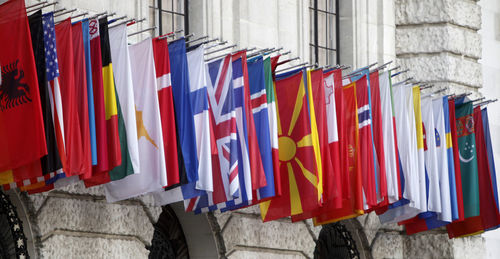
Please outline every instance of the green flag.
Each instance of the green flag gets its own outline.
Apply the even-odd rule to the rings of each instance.
[[[473,109],[472,101],[465,103],[456,105],[456,122],[461,174],[462,180],[463,198],[465,218],[478,216],[480,212],[479,201],[478,169],[476,153],[476,148],[474,128]]]

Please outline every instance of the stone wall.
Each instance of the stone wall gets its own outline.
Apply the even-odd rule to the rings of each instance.
[[[432,89],[446,88],[449,93],[458,93],[469,91],[477,93],[482,84],[482,69],[478,61],[481,57],[481,38],[477,31],[481,28],[481,8],[475,1],[467,0],[395,0],[396,46],[397,63],[403,67],[411,69],[406,76],[413,77],[416,81],[432,83],[436,86]]]

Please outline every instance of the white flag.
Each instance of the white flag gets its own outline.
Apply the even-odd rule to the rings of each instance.
[[[410,200],[408,204],[400,206],[390,209],[385,213],[379,216],[381,223],[393,223],[408,219],[413,217],[424,211],[424,208],[420,208],[420,203],[418,161],[416,131],[412,88],[408,85],[400,85],[396,84],[393,88],[394,100],[394,107],[396,126],[397,141],[401,164],[404,177],[403,196],[405,199]]]
[[[157,85],[153,54],[152,40],[150,38],[129,47],[130,60],[131,62],[134,96],[140,163],[140,173],[127,176],[126,178],[106,184],[106,197],[108,202],[112,202],[126,199],[151,192],[160,191],[167,183],[166,169],[159,105],[157,90]]]
[[[213,191],[212,170],[210,131],[210,127],[208,105],[206,74],[204,58],[204,48],[203,45],[187,53],[187,57],[189,73],[191,98],[193,109],[197,148],[199,164],[198,173],[198,180],[196,183],[196,188],[200,190]]]
[[[452,222],[452,212],[450,190],[449,171],[448,164],[446,130],[445,125],[443,103],[443,96],[433,100],[433,111],[436,134],[436,144],[437,160],[439,161],[438,166],[440,188],[441,206],[441,213],[438,214],[438,219],[448,222]]]
[[[383,133],[386,171],[389,203],[393,203],[399,200],[398,177],[398,163],[396,155],[396,146],[394,133],[393,114],[391,87],[390,76],[389,72],[385,72],[379,75],[379,80],[381,103],[382,125]]]
[[[424,131],[424,154],[425,164],[428,181],[428,189],[427,210],[439,213],[441,213],[441,199],[439,183],[438,161],[437,158],[435,126],[434,122],[432,98],[429,96],[423,98],[421,107],[422,113],[422,119]]]
[[[111,52],[113,63],[113,70],[116,89],[122,112],[126,130],[128,152],[131,160],[134,174],[140,173],[139,148],[138,144],[135,106],[134,95],[131,66],[127,40],[127,28],[125,24],[109,29],[109,36]]]

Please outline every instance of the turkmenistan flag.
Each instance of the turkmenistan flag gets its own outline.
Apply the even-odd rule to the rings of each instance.
[[[276,83],[276,94],[279,142],[280,147],[279,151],[282,191],[282,195],[265,202],[261,203],[261,213],[263,221],[268,221],[278,219],[284,217],[296,215],[319,208],[320,204],[318,197],[319,182],[317,166],[315,160],[315,150],[313,146],[313,137],[308,110],[304,81],[304,73],[301,71],[284,78],[277,78]]]

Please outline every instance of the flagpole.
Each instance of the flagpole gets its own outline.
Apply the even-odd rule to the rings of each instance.
[[[151,27],[143,30],[140,30],[140,31],[129,34],[128,37],[132,36],[145,32],[153,30],[153,31],[157,29],[156,25],[155,27]]]
[[[26,7],[24,8],[28,9],[39,6],[39,5],[43,5],[49,2],[47,1],[43,1]]]

